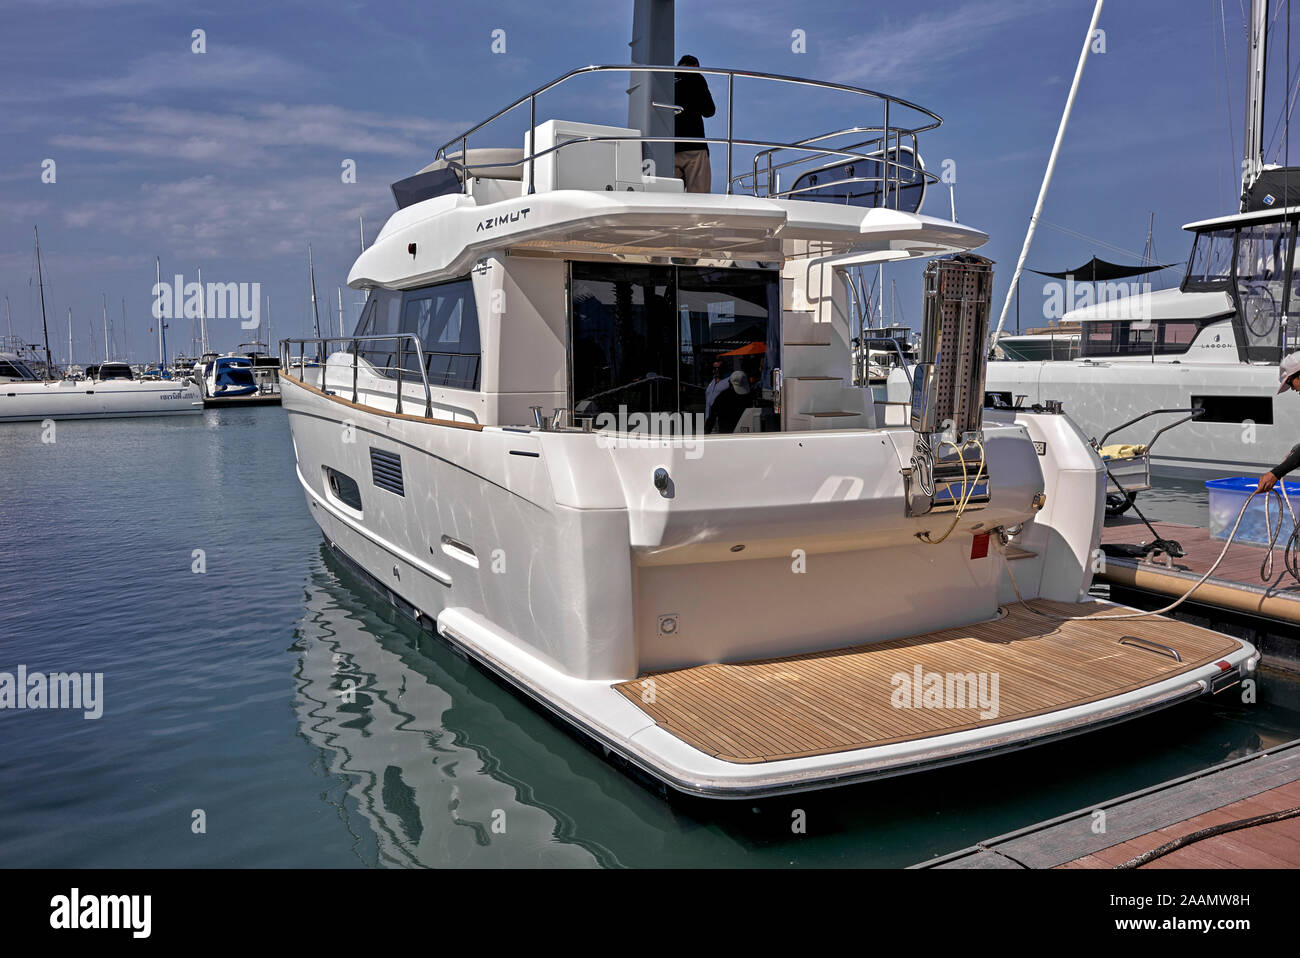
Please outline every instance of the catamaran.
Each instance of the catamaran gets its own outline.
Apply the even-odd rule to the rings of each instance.
[[[643,65],[674,62],[670,39],[631,66],[590,66],[565,74],[443,146],[427,168],[393,186],[399,208],[352,267],[348,284],[370,294],[353,334],[281,341],[281,380],[300,485],[327,544],[401,610],[637,773],[678,791],[727,799],[814,789],[972,759],[1097,728],[1219,690],[1252,675],[1259,653],[1247,642],[1159,616],[1132,612],[1088,596],[1103,511],[1103,466],[1075,425],[1055,411],[982,409],[992,263],[969,252],[987,239],[974,227],[919,213],[929,183],[917,139],[942,121],[933,112],[893,96],[838,84],[748,71]],[[925,325],[904,426],[884,425],[892,408],[855,386],[848,268],[926,257]],[[850,99],[857,107],[823,135],[799,139],[710,137],[723,192],[689,194],[670,171],[672,74],[697,73],[725,95],[727,117],[745,107],[773,117],[784,94]],[[632,99],[627,127],[537,117],[539,96],[558,87],[627,77]],[[523,147],[481,144],[510,110],[528,116]]]
[[[1061,324],[1079,324],[1078,358],[1028,362],[1012,360],[988,364],[987,388],[993,400],[1005,405],[1059,403],[1088,436],[1096,438],[1155,409],[1171,412],[1113,433],[1113,443],[1146,443],[1153,428],[1195,409],[1196,418],[1163,435],[1151,452],[1151,471],[1162,475],[1260,474],[1283,460],[1300,438],[1300,406],[1291,395],[1277,395],[1281,357],[1300,348],[1300,326],[1290,319],[1300,301],[1300,270],[1296,270],[1296,231],[1300,216],[1300,169],[1266,166],[1263,161],[1264,81],[1268,0],[1253,0],[1250,17],[1250,71],[1242,207],[1239,213],[1194,222],[1184,226],[1194,237],[1182,283],[1174,289],[1113,298],[1065,313]]]

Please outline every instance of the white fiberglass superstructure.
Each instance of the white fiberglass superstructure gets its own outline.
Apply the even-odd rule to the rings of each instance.
[[[1247,643],[1161,618],[1107,624],[1096,617],[1116,610],[1087,596],[1101,527],[1102,465],[1066,417],[1024,410],[983,418],[981,405],[991,263],[966,253],[987,239],[977,229],[919,213],[928,182],[917,139],[940,122],[930,111],[873,91],[751,72],[678,67],[725,89],[729,134],[742,83],[766,116],[777,115],[780,94],[845,96],[858,107],[834,132],[790,142],[734,136],[709,138],[725,193],[691,193],[644,161],[673,135],[537,117],[537,96],[585,75],[631,74],[634,87],[672,78],[674,68],[617,66],[579,69],[514,103],[529,116],[522,147],[471,148],[500,113],[445,146],[427,169],[393,187],[400,208],[353,266],[348,285],[371,291],[354,335],[282,342],[282,393],[305,499],[328,544],[417,621],[628,765],[679,791],[733,798],[823,787],[979,757],[1132,717],[1233,683],[1258,657]],[[927,268],[926,328],[912,402],[901,410],[854,386],[849,269],[861,264],[956,255]],[[970,677],[969,700],[933,703],[921,691],[954,676]]]

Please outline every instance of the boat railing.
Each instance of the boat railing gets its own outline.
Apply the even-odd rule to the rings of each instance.
[[[911,102],[876,91],[843,84],[755,71],[683,66],[637,65],[593,65],[575,69],[527,94],[439,147],[436,157],[459,175],[463,191],[469,193],[470,178],[492,168],[527,168],[528,193],[536,192],[536,160],[577,144],[598,142],[683,143],[724,146],[726,155],[725,192],[746,191],[757,197],[786,198],[853,184],[873,184],[878,206],[899,209],[902,191],[937,183],[938,178],[924,169],[918,150],[918,135],[941,126],[940,116]],[[609,72],[626,72],[633,83],[637,75],[692,73],[726,79],[726,137],[695,137],[632,135],[566,135],[565,142],[537,150],[537,98],[580,76]],[[851,95],[880,111],[880,118],[789,142],[745,138],[734,136],[737,99],[735,91],[737,78]],[[493,163],[469,162],[470,140],[507,115],[526,106],[528,111],[529,147],[522,159]],[[735,149],[755,149],[750,171],[735,172]],[[831,181],[799,185],[801,175],[844,170]],[[782,189],[780,173],[796,173],[792,187]],[[651,101],[652,107],[680,113],[679,106]]]
[[[280,342],[281,369],[291,370],[293,346],[298,346],[297,363],[301,381],[309,386],[307,361],[317,362],[319,367],[319,390],[328,394],[327,380],[332,344],[343,344],[351,359],[343,367],[351,370],[351,403],[359,404],[358,380],[360,348],[362,344],[390,343],[395,346],[396,366],[378,365],[367,359],[368,369],[395,373],[396,389],[396,414],[403,414],[403,385],[405,375],[418,372],[424,395],[424,416],[432,419],[432,395],[426,367],[429,357],[437,355],[462,355],[425,351],[418,335],[412,333],[393,333],[295,339],[285,339]],[[405,360],[408,356],[421,358],[414,370],[405,364]],[[315,347],[310,353],[306,347]]]

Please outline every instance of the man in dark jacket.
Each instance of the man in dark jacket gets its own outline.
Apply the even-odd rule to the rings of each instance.
[[[698,73],[676,73],[674,82],[675,92],[675,103],[680,109],[675,118],[675,135],[681,137],[705,137],[703,118],[715,116],[716,108],[703,75]],[[675,146],[674,175],[684,181],[686,193],[709,193],[711,185],[711,171],[707,144],[699,142],[677,142]],[[699,67],[699,61],[693,55],[683,55],[677,66]]]
[[[1257,492],[1267,492],[1273,489],[1277,482],[1300,465],[1300,445],[1293,448],[1285,460],[1260,478],[1257,488]],[[1289,390],[1300,392],[1300,351],[1285,357],[1280,364],[1279,373],[1280,384],[1278,391],[1279,395]]]
[[[742,415],[751,405],[751,389],[748,378],[743,371],[737,370],[730,375],[728,388],[722,391],[714,400],[705,424],[705,434],[720,433],[730,434],[734,432]]]

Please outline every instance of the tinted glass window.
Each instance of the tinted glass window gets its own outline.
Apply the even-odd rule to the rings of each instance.
[[[1230,280],[1234,248],[1234,229],[1198,233],[1195,241],[1184,287],[1195,287],[1205,289],[1226,288]]]
[[[1084,323],[1081,342],[1081,355],[1085,357],[1099,357],[1125,355],[1164,355],[1185,353],[1203,326],[1201,322],[1194,320],[1154,320],[1150,321],[1090,321]]]
[[[572,265],[573,398],[576,416],[671,413],[694,417],[690,429],[703,429],[713,402],[730,388],[729,376],[743,373],[742,393],[737,390],[719,406],[727,412],[714,431],[778,429],[771,396],[771,370],[780,363],[779,290],[776,272],[759,270],[576,263]]]
[[[408,332],[418,337],[424,353],[423,362],[430,385],[469,389],[478,389],[481,351],[477,310],[470,280],[459,281],[407,291],[373,290],[359,320],[355,335],[389,335]],[[385,375],[395,377],[399,361],[405,372],[418,378],[420,360],[414,355],[415,343],[409,339],[394,339],[362,343],[358,353]]]

